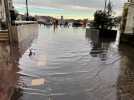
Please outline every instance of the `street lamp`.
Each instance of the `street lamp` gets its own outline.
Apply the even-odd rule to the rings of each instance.
[[[28,0],[26,0],[26,12],[27,10],[26,15],[26,20],[29,20],[29,13],[28,4]]]

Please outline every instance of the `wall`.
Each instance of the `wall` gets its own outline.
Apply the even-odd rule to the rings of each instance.
[[[0,100],[11,100],[10,97],[11,97],[15,87],[16,87],[17,82],[18,78],[18,75],[16,73],[19,71],[18,64],[17,65],[18,61],[19,58],[11,57],[11,51],[12,51],[9,44],[7,43],[0,43],[0,82],[1,80],[0,85]],[[16,49],[13,55],[17,55],[18,53]]]
[[[20,23],[13,26],[12,27],[12,34],[10,38],[12,38],[13,43],[18,43],[19,44],[19,48],[22,48],[20,52],[26,51],[24,50],[27,49],[27,47],[30,47],[32,41],[36,38],[37,38],[38,34],[38,25],[39,24],[35,23],[30,22],[32,23],[28,23],[24,22],[26,23]]]
[[[5,8],[4,4],[4,0],[0,0],[0,20],[2,21],[6,21]]]
[[[127,34],[133,34],[134,32],[134,12],[133,14],[134,10],[134,4],[129,4],[128,7],[128,12],[126,25],[124,33]]]

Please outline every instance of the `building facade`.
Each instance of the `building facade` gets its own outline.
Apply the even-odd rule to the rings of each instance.
[[[0,22],[2,22],[6,21],[6,16],[5,9],[4,0],[0,0]]]
[[[126,2],[124,6],[123,15],[121,27],[121,32],[125,34],[131,34],[129,35],[134,34],[134,0],[128,0],[127,4]]]
[[[13,4],[12,0],[0,0],[0,30],[2,27],[2,23],[6,23],[6,17],[7,19],[6,15],[6,11],[10,10],[9,11],[9,15],[10,15],[10,11],[13,10],[14,10]],[[5,7],[5,2],[7,4],[8,8]]]

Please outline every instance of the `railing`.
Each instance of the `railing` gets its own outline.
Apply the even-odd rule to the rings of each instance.
[[[31,24],[37,24],[39,22],[35,21],[16,21],[12,24],[14,25],[18,25]]]
[[[7,33],[9,31],[7,30],[0,30],[0,33]]]

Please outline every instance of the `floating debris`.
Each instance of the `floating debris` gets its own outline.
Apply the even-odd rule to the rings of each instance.
[[[31,83],[32,86],[36,86],[43,85],[48,82],[46,81],[48,80],[42,79],[33,79]]]

